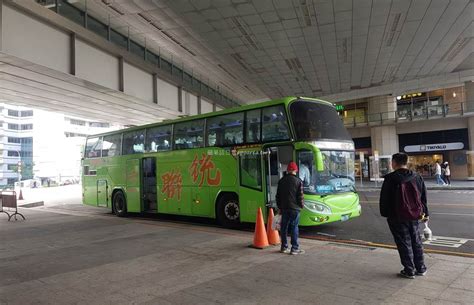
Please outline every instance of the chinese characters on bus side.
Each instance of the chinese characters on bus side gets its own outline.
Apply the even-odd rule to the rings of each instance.
[[[165,173],[162,177],[163,184],[162,193],[165,194],[168,199],[174,198],[176,194],[178,202],[181,198],[182,180],[182,176],[178,169],[169,172]]]

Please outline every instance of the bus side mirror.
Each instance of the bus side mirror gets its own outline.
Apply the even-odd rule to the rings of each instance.
[[[322,155],[321,151],[317,151],[316,154],[316,168],[318,172],[320,172],[324,171],[323,157],[323,153]]]

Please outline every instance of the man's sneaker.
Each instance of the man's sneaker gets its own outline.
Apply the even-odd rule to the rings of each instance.
[[[290,254],[288,253],[290,253],[290,249],[288,248],[282,248],[281,250],[280,248],[280,253]]]
[[[422,272],[416,271],[415,274],[417,276],[425,276],[427,273],[426,269],[424,272]]]
[[[415,276],[406,272],[405,270],[401,270],[399,274],[399,276],[410,279],[415,279]]]
[[[292,249],[290,253],[292,255],[304,254],[305,252],[304,250],[300,249],[295,249],[297,250]]]

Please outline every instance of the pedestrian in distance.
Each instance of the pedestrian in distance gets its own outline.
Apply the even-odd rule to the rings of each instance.
[[[301,209],[304,207],[303,190],[303,181],[297,176],[298,168],[295,162],[288,163],[286,175],[279,180],[276,196],[277,207],[282,215],[280,232],[281,238],[281,247],[280,252],[295,255],[304,253],[305,251],[299,248],[298,239],[299,230],[298,229],[300,213]],[[291,234],[291,251],[288,247],[287,235],[289,231]]]
[[[421,176],[408,169],[407,166],[408,156],[404,153],[397,153],[392,156],[392,168],[395,170],[385,176],[380,195],[380,212],[382,216],[387,218],[388,225],[397,247],[402,265],[404,269],[400,271],[399,275],[406,278],[413,279],[417,276],[424,276],[427,269],[424,262],[422,241],[419,232],[419,225],[420,221],[425,222],[429,220],[429,216],[427,204],[426,187]]]
[[[445,185],[445,183],[442,179],[441,177],[442,171],[441,167],[440,162],[438,159],[435,164],[435,172],[436,184],[441,185]]]
[[[451,185],[450,178],[451,175],[450,170],[449,164],[446,160],[446,162],[444,162],[444,182],[448,185],[450,186]]]

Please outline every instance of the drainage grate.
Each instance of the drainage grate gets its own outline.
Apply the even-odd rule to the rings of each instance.
[[[449,237],[435,236],[433,236],[432,240],[427,240],[422,243],[425,245],[438,246],[443,247],[458,248],[462,245],[466,243],[470,239],[465,239]]]
[[[337,243],[329,242],[328,245],[331,245],[340,247],[355,248],[367,250],[374,250],[377,248],[373,247],[360,245],[347,244],[341,243]]]

